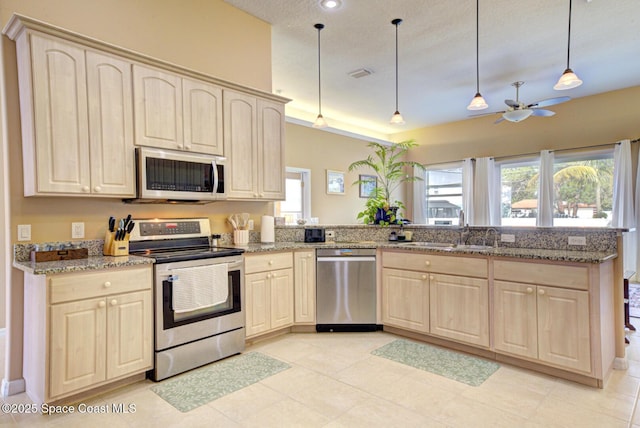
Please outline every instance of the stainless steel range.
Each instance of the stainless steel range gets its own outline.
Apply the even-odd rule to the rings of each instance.
[[[154,258],[155,359],[154,380],[160,380],[240,352],[244,350],[245,336],[243,249],[210,247],[210,224],[207,218],[189,219],[160,219],[136,220],[130,239],[130,254]]]

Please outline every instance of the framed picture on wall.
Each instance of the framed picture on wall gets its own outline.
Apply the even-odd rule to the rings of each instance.
[[[377,186],[377,177],[372,175],[359,175],[359,194],[360,198],[369,198],[375,195],[375,191]]]
[[[345,190],[344,183],[344,172],[331,170],[327,170],[327,194],[344,194]]]

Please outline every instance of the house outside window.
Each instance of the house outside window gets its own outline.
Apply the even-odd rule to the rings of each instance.
[[[442,168],[431,167],[426,170],[424,179],[425,191],[425,205],[424,209],[425,223],[431,225],[458,225],[458,218],[460,211],[463,207],[462,178],[462,166],[457,164]]]
[[[539,159],[529,158],[515,161],[504,161],[499,163],[501,194],[501,205],[500,209],[502,226],[535,226],[536,224],[538,190],[536,178],[539,172]]]

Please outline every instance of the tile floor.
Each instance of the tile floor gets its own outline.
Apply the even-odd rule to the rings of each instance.
[[[378,332],[371,333],[289,334],[254,345],[247,349],[260,352],[289,363],[291,368],[273,376],[186,413],[181,413],[150,390],[151,381],[145,381],[84,401],[88,405],[135,404],[136,413],[122,414],[13,415],[0,413],[0,425],[39,427],[164,427],[487,427],[640,427],[640,410],[635,409],[640,385],[640,333],[631,336],[632,343],[628,346],[629,370],[614,372],[603,391],[506,365],[502,365],[483,385],[473,387],[372,355],[371,351],[396,339],[394,335]],[[30,403],[25,394],[4,398],[5,403]],[[4,356],[4,338],[0,337],[0,355]]]

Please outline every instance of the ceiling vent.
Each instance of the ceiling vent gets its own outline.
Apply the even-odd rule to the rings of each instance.
[[[372,74],[374,73],[370,70],[365,68],[362,68],[348,73],[349,76],[355,78],[361,78]]]

